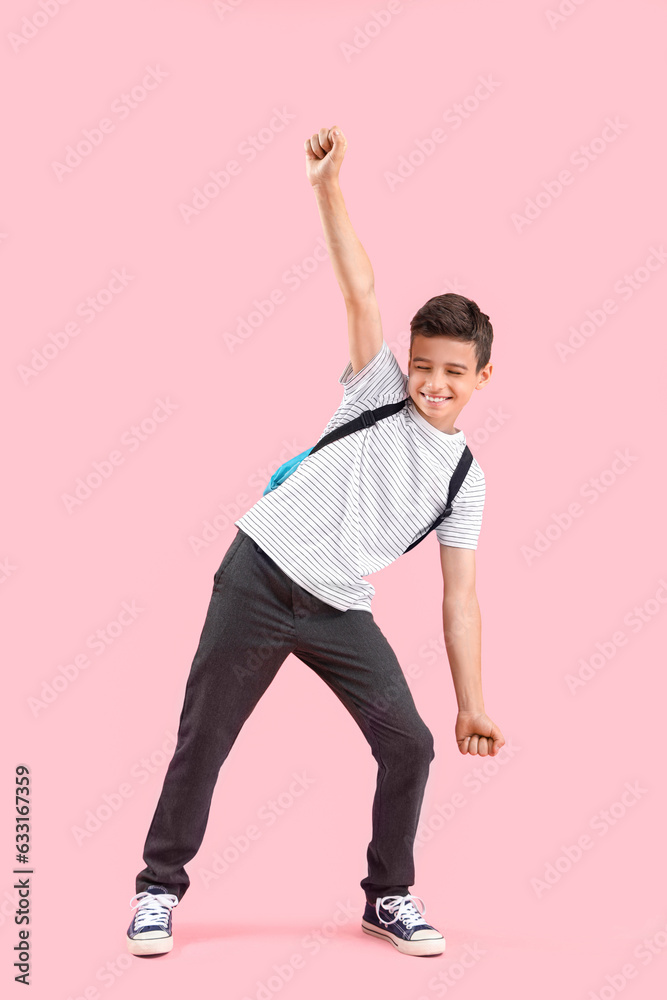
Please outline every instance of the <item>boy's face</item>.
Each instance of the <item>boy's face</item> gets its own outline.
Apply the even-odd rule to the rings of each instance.
[[[446,433],[455,433],[455,421],[474,390],[482,388],[491,376],[493,366],[490,362],[479,373],[475,373],[476,361],[473,343],[446,336],[426,337],[417,333],[413,339],[408,368],[408,388],[409,394],[421,415],[436,428]]]

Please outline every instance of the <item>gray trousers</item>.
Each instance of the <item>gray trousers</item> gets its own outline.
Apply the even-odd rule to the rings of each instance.
[[[136,877],[136,893],[158,883],[180,899],[191,883],[184,867],[196,854],[204,838],[217,775],[243,725],[290,652],[312,668],[334,692],[362,730],[379,768],[372,810],[372,837],[367,849],[368,875],[359,882],[369,902],[383,895],[408,893],[414,881],[414,841],[434,747],[432,733],[419,716],[398,659],[369,611],[341,611],[315,597],[288,577],[252,539],[239,528],[216,573],[208,611],[186,686],[175,748],[144,846],[145,867]],[[326,878],[327,858],[323,853],[318,882]]]

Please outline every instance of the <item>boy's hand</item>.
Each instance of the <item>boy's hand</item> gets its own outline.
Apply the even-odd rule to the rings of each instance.
[[[347,142],[342,132],[335,125],[330,128],[322,128],[305,141],[304,146],[306,154],[306,172],[311,185],[316,186],[322,183],[337,179],[346,149]]]
[[[455,728],[455,733],[460,752],[474,754],[495,756],[506,742],[500,730],[484,712],[467,712],[459,711]]]

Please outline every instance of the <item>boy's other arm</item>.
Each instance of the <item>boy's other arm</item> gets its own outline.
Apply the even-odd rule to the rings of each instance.
[[[323,128],[305,141],[307,174],[315,194],[324,234],[333,268],[346,304],[350,361],[355,375],[381,350],[383,339],[382,325],[374,288],[374,275],[370,261],[350,222],[339,183],[339,172],[347,144],[342,132],[333,125],[331,129]]]
[[[440,556],[444,587],[443,600],[443,631],[458,707],[455,735],[461,753],[497,755],[505,741],[500,730],[486,714],[483,699],[481,673],[481,615],[475,588],[476,579],[475,550],[440,544]]]

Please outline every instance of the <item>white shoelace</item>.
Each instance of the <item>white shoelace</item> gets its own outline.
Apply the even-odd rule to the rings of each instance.
[[[379,921],[387,926],[398,920],[402,920],[408,929],[412,929],[417,925],[426,923],[423,919],[425,908],[424,900],[417,896],[410,893],[404,896],[392,895],[376,899],[376,911]],[[385,921],[380,915],[380,906],[392,912],[396,912],[396,916],[390,921]],[[420,900],[424,910],[419,910],[411,900]]]
[[[177,896],[173,894],[159,894],[142,892],[135,895],[130,902],[130,906],[137,909],[134,922],[135,929],[140,932],[144,927],[157,924],[162,929],[167,929],[169,915],[173,907],[177,905],[179,901]]]

